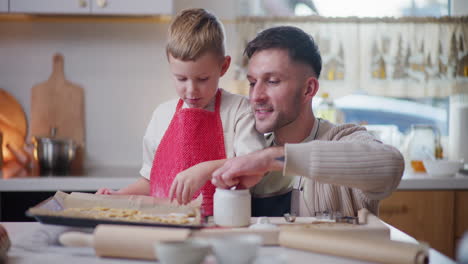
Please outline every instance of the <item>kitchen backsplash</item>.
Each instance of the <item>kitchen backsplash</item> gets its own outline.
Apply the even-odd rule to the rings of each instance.
[[[32,86],[48,79],[52,69],[52,57],[55,52],[63,53],[65,60],[65,75],[68,80],[83,87],[85,92],[86,167],[105,166],[140,166],[142,146],[142,138],[153,111],[158,104],[176,96],[169,73],[165,52],[165,41],[168,23],[85,23],[81,22],[69,23],[58,23],[1,22],[0,27],[0,87],[12,94],[21,104],[30,120],[30,99]],[[233,24],[226,23],[228,53],[232,50],[232,46],[235,42]],[[221,87],[227,87],[234,72],[233,67],[221,81]]]

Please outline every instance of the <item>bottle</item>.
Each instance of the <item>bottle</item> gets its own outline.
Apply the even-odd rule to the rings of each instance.
[[[434,155],[436,159],[443,159],[444,157],[443,148],[441,142],[441,135],[440,131],[436,126],[434,129],[436,133],[435,147],[435,151]]]
[[[411,126],[410,134],[407,139],[406,155],[411,167],[414,172],[426,172],[423,162],[424,159],[428,159],[435,158],[437,154],[436,149],[437,138],[434,127],[430,125],[419,124],[415,124]]]
[[[317,112],[316,117],[324,119],[336,124],[340,124],[344,122],[344,113],[336,107],[336,106],[331,98],[329,98],[329,94],[325,92],[321,95],[322,100],[318,106],[317,108]]]

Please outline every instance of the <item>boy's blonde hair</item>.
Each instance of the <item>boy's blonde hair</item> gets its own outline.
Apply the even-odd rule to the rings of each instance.
[[[225,56],[225,46],[224,42],[225,38],[223,24],[212,14],[203,9],[195,9],[188,9],[183,11],[178,15],[176,16],[169,29],[169,33],[168,42],[166,48],[166,53],[168,57],[170,55],[177,59],[185,61],[194,61],[207,52],[212,52],[216,55],[223,57]]]

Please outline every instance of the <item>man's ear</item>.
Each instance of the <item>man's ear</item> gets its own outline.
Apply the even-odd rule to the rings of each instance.
[[[311,100],[316,94],[318,91],[319,87],[319,83],[316,77],[309,77],[306,82],[306,89],[305,94],[306,98]]]
[[[223,76],[226,73],[229,68],[231,61],[231,57],[229,56],[225,56],[223,60],[223,62],[221,70],[221,75],[219,76]]]

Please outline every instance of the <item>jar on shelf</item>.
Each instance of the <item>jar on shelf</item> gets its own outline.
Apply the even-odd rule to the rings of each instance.
[[[441,159],[443,154],[442,148],[440,142],[440,133],[437,128],[431,125],[419,124],[411,125],[411,129],[407,139],[406,144],[405,154],[407,161],[414,172],[426,172],[423,163],[423,159]]]
[[[336,124],[340,124],[344,123],[345,117],[343,111],[337,108],[333,100],[330,98],[328,93],[324,92],[321,96],[322,100],[319,104],[316,109],[316,117],[324,119]]]

